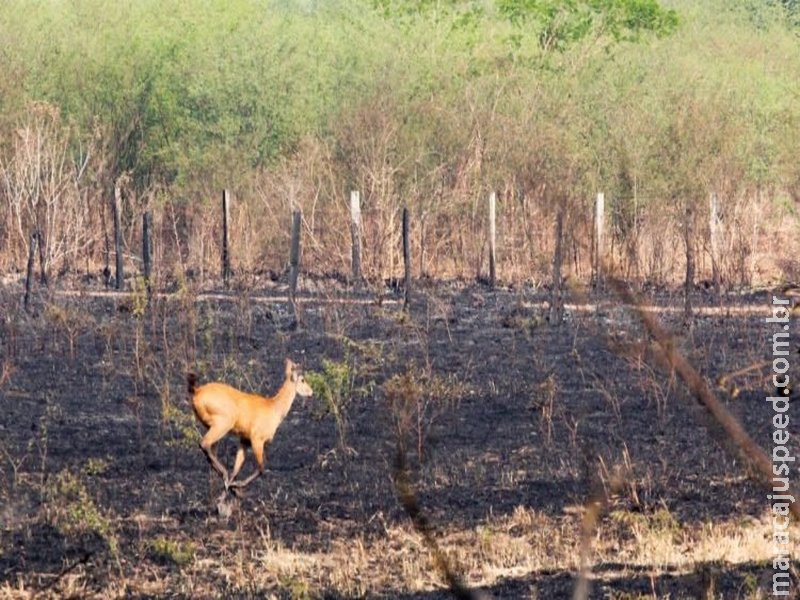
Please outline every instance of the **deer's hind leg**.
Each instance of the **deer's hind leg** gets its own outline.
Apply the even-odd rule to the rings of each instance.
[[[211,425],[211,426],[201,440],[200,445],[211,465],[223,478],[226,487],[229,486],[230,481],[227,469],[222,464],[217,457],[215,449],[215,444],[220,440],[231,430],[232,426],[225,422],[219,422]]]
[[[249,444],[244,440],[242,440],[236,454],[233,470],[230,476],[230,483],[233,483],[237,476],[240,472],[245,461],[246,455],[246,449]]]

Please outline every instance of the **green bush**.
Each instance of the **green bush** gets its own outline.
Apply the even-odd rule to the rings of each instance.
[[[305,373],[305,378],[314,392],[314,396],[321,404],[321,415],[331,414],[335,422],[341,447],[346,447],[347,409],[354,393],[354,373],[348,361],[339,362],[322,359],[322,371],[318,372],[310,370]]]

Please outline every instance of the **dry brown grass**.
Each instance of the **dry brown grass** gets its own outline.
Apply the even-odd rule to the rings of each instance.
[[[193,597],[213,597],[223,588],[232,593],[301,598],[332,594],[339,597],[360,597],[383,591],[421,592],[446,589],[447,584],[434,567],[430,551],[410,524],[386,526],[383,535],[374,540],[361,535],[346,539],[334,539],[326,550],[306,550],[302,544],[288,545],[273,537],[268,530],[259,531],[256,543],[245,542],[238,530],[216,531],[203,540],[187,537],[176,519],[139,514],[129,519],[139,530],[141,551],[150,553],[155,545],[172,547],[183,552],[169,571],[147,563],[129,569],[128,576],[111,578],[98,594],[86,564],[79,562],[63,573],[53,587],[39,594],[50,579],[38,580],[33,572],[23,580],[0,583],[0,598],[63,597],[67,596],[121,597],[133,590],[143,595],[164,596],[189,594]],[[647,515],[617,508],[599,524],[591,562],[614,567],[597,569],[591,576],[596,587],[603,589],[605,578],[647,576],[652,577],[689,575],[708,563],[735,570],[737,565],[771,562],[767,541],[773,532],[768,518],[684,525],[664,508]],[[554,518],[527,507],[519,506],[511,514],[492,518],[475,527],[463,528],[444,524],[434,532],[437,545],[464,569],[464,583],[471,588],[492,587],[506,579],[529,578],[533,581],[547,572],[577,572],[582,508]],[[764,597],[754,588],[738,597],[757,598]],[[794,525],[789,534],[800,539],[800,527]]]

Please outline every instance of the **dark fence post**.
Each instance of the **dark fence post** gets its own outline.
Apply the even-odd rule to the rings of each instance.
[[[113,214],[116,260],[116,289],[120,290],[123,289],[124,272],[122,248],[122,236],[120,220],[121,204],[121,191],[119,186],[115,186],[114,193]]]
[[[289,292],[290,309],[294,318],[295,325],[300,323],[300,316],[296,304],[296,288],[298,279],[300,264],[300,237],[301,215],[300,209],[294,209],[292,213],[292,228],[290,252]]]
[[[49,287],[47,274],[45,265],[46,263],[46,250],[45,245],[46,241],[41,229],[37,229],[36,233],[38,240],[38,248],[40,271],[40,281],[41,285]]]
[[[226,188],[223,192],[222,206],[223,212],[223,228],[222,251],[222,276],[225,287],[229,287],[229,281],[231,274],[229,234],[230,212],[230,199],[229,192]]]
[[[152,274],[151,253],[151,213],[147,210],[143,215],[143,236],[142,240],[143,246],[142,250],[145,285],[147,293],[148,302],[152,295],[152,291],[151,278]]]
[[[563,261],[563,231],[564,207],[562,204],[559,208],[556,216],[555,235],[555,247],[553,261],[553,284],[551,295],[551,301],[549,318],[551,325],[559,324],[563,320],[564,312],[564,304],[561,272]]]
[[[409,230],[409,210],[404,206],[402,216],[402,229],[403,251],[404,264],[405,272],[404,276],[405,280],[404,293],[404,310],[409,311],[411,288],[411,262],[410,253]]]
[[[684,216],[684,237],[686,257],[686,266],[684,288],[684,318],[687,324],[689,323],[693,313],[692,304],[692,292],[694,284],[695,272],[694,224],[693,222],[694,216],[692,207],[686,205]]]
[[[33,275],[34,265],[39,235],[35,230],[31,235],[30,242],[25,285],[24,304],[25,311],[29,310],[29,306]]]

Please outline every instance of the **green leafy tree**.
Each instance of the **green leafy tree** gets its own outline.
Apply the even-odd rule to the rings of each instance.
[[[663,36],[672,33],[678,25],[678,15],[674,10],[662,8],[656,0],[498,0],[498,7],[501,13],[513,23],[521,27],[531,27],[538,31],[541,46],[547,50],[563,50],[590,36],[607,36],[615,41],[637,41],[644,32]]]

